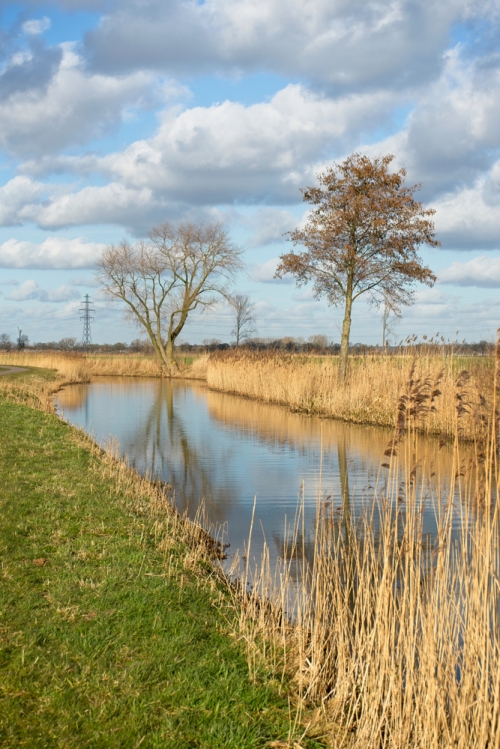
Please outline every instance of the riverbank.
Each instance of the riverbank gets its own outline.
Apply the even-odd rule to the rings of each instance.
[[[89,382],[93,376],[161,377],[162,373],[155,356],[143,354],[111,354],[52,351],[38,351],[26,350],[20,351],[0,352],[0,361],[3,365],[41,368],[47,370],[56,370],[69,382]],[[184,356],[180,354],[177,358],[178,371],[175,377],[206,380],[206,367],[209,355]]]
[[[351,356],[348,377],[344,383],[338,381],[338,357],[252,352],[243,349],[194,357],[180,357],[177,377],[205,381],[211,389],[286,407],[293,411],[354,423],[394,428],[397,422],[401,396],[405,396],[408,404],[418,405],[420,423],[416,425],[420,432],[451,438],[457,432],[457,404],[463,404],[460,413],[460,439],[477,440],[483,410],[491,411],[493,395],[494,356],[469,357],[452,355],[444,349],[425,355],[418,351],[399,356],[385,355]],[[57,371],[60,383],[90,382],[94,376],[133,376],[160,377],[161,373],[155,359],[141,354],[65,354],[61,352],[26,352],[1,353],[0,358],[1,365],[36,367]]]
[[[293,746],[294,728],[286,691],[273,678],[271,668],[253,660],[250,674],[245,645],[235,636],[241,611],[210,563],[208,546],[200,541],[199,530],[177,516],[158,489],[97,448],[88,438],[43,409],[49,389],[57,384],[56,378],[45,380],[47,389],[36,397],[37,382],[2,382],[0,393],[0,444],[2,587],[0,630],[0,742],[3,747],[87,746],[92,747],[235,747]],[[301,738],[301,746],[319,746],[317,742]],[[301,735],[304,729],[296,725],[296,734]]]
[[[457,431],[457,405],[462,404],[460,415],[460,439],[476,439],[483,409],[491,411],[493,397],[494,357],[456,357],[438,353],[431,356],[390,356],[382,355],[350,358],[348,376],[345,382],[339,382],[337,357],[304,356],[269,353],[255,353],[242,350],[213,354],[207,362],[207,384],[211,389],[285,406],[293,411],[330,418],[352,423],[395,428],[402,408],[418,416],[413,426],[425,434],[436,434],[452,438]]]
[[[280,565],[271,569],[269,548],[263,552],[261,569],[245,563],[244,579],[250,582],[247,595],[228,607],[234,618],[225,616],[224,595],[218,603],[229,631],[245,644],[250,673],[274,688],[273,673],[300,705],[316,709],[327,745],[339,749],[401,749],[402,745],[417,749],[489,749],[500,744],[500,630],[498,626],[500,563],[500,505],[498,467],[498,415],[495,405],[489,414],[484,407],[482,431],[473,452],[458,439],[467,395],[463,374],[458,379],[455,438],[451,443],[452,457],[444,477],[433,459],[421,461],[415,451],[416,426],[426,415],[432,415],[429,402],[421,399],[414,371],[404,389],[415,399],[404,402],[400,429],[387,446],[376,485],[366,486],[361,513],[351,512],[348,484],[343,483],[341,497],[318,495],[317,514],[312,526],[314,542],[310,545],[302,505],[282,538]],[[38,398],[35,387],[11,382],[10,395],[19,401]],[[16,470],[22,479],[22,469],[38,456],[29,442]],[[189,544],[185,558],[196,579],[209,568],[204,560],[193,568]],[[437,529],[431,536],[425,526],[423,507],[435,514]],[[41,557],[32,557],[47,571],[54,541],[50,540]],[[144,551],[135,555],[136,579],[141,580]],[[109,491],[117,496],[122,492],[124,482],[113,478]],[[500,348],[497,344],[496,384],[500,383]],[[96,572],[77,579],[100,583]],[[297,746],[308,746],[299,729]],[[131,562],[125,588],[134,580]],[[181,599],[185,576],[182,571],[179,583]],[[222,593],[215,579],[211,592]],[[64,565],[69,569],[73,560],[68,557]],[[73,480],[65,491],[74,492]],[[21,596],[15,591],[16,606]]]

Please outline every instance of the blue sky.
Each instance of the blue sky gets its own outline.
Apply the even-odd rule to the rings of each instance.
[[[289,248],[282,235],[304,221],[307,207],[301,200],[300,188],[314,183],[318,172],[356,150],[374,156],[395,153],[395,168],[406,167],[408,184],[422,182],[421,201],[436,210],[435,223],[442,250],[421,249],[423,258],[439,278],[433,289],[422,288],[396,327],[397,335],[441,333],[470,340],[491,339],[500,321],[500,9],[498,0],[444,0],[436,5],[423,0],[209,0],[201,4],[180,0],[66,0],[57,2],[0,3],[0,182],[0,331],[15,337],[19,325],[33,342],[81,335],[80,301],[87,292],[95,301],[96,317],[92,330],[96,342],[131,341],[139,332],[124,321],[119,306],[105,302],[94,279],[96,259],[104,246],[124,238],[143,238],[154,225],[165,220],[223,221],[234,240],[244,248],[247,271],[237,280],[236,291],[247,293],[256,304],[258,334],[264,337],[325,335],[338,342],[343,311],[314,300],[307,289],[297,290],[291,278],[277,283],[273,278],[278,256]],[[182,338],[193,342],[214,338],[230,342],[232,325],[230,310],[222,304],[210,314],[190,320]],[[381,342],[381,313],[360,302],[354,307],[352,341]]]

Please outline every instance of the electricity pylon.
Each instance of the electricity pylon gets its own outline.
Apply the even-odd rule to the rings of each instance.
[[[93,302],[89,300],[89,296],[87,293],[82,303],[83,307],[79,309],[83,314],[80,318],[83,323],[83,333],[82,340],[83,346],[88,348],[92,344],[91,329],[90,323],[94,320],[93,313],[95,313],[93,306]]]

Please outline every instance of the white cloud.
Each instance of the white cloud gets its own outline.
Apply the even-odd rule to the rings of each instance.
[[[138,13],[136,0],[121,0],[86,37],[87,49],[97,69],[116,72],[133,69],[162,68],[179,73],[252,71],[271,70],[295,78],[306,78],[317,84],[342,88],[416,85],[427,82],[437,75],[442,65],[442,54],[448,45],[450,25],[464,20],[469,15],[485,16],[490,12],[488,0],[470,3],[466,0],[450,0],[436,4],[421,0],[288,0],[285,7],[282,0],[213,0],[203,3],[188,3],[181,0],[146,0]]]
[[[256,211],[245,223],[252,231],[252,235],[249,241],[250,246],[255,247],[259,247],[274,243],[286,241],[285,234],[297,227],[298,222],[294,215],[289,211],[270,207],[264,207]]]
[[[69,286],[65,285],[61,286],[57,289],[53,290],[45,290],[34,280],[27,280],[16,290],[6,297],[10,301],[29,301],[33,300],[51,302],[65,302],[80,298],[79,292]]]
[[[384,94],[355,95],[335,100],[309,91],[300,85],[290,84],[272,97],[270,101],[247,106],[228,101],[207,108],[197,107],[179,112],[175,110],[167,111],[157,134],[151,139],[134,143],[123,152],[102,159],[101,168],[131,187],[148,187],[190,202],[213,204],[238,200],[281,199],[292,195],[295,200],[305,175],[310,173],[311,165],[323,151],[344,140],[349,141],[366,125],[366,117],[371,116],[374,121],[384,117],[390,98]]]
[[[95,278],[89,277],[76,277],[78,278],[73,278],[68,281],[69,286],[91,288],[99,288],[101,285],[99,281]]]
[[[42,183],[36,182],[25,176],[18,176],[6,183],[0,190],[0,225],[6,226],[10,225],[21,224],[25,220],[30,218],[31,206],[37,203],[37,201],[45,197],[46,188]]]
[[[480,178],[473,187],[461,189],[444,195],[432,203],[432,207],[436,210],[435,223],[438,238],[442,241],[444,246],[453,249],[500,249],[500,202],[495,205],[486,202],[484,192],[485,180]]]
[[[45,16],[40,19],[32,19],[25,22],[22,26],[24,32],[29,35],[37,35],[41,34],[51,28],[51,20]]]
[[[126,225],[135,217],[143,221],[157,205],[151,189],[146,187],[138,189],[130,189],[115,181],[102,187],[96,186],[86,187],[78,192],[60,196],[47,205],[37,207],[36,212],[37,223],[44,228],[49,228],[100,223]]]
[[[23,218],[29,218],[45,228],[102,222],[142,228],[196,206],[212,206],[260,200],[274,202],[300,200],[299,187],[314,179],[312,165],[319,154],[336,142],[350,139],[364,124],[369,112],[373,120],[384,115],[388,100],[384,94],[351,96],[336,100],[308,92],[303,86],[289,85],[268,102],[247,106],[227,101],[207,108],[199,107],[183,110],[176,108],[166,111],[157,133],[150,139],[135,142],[123,151],[100,158],[94,155],[56,159],[58,165],[86,175],[94,170],[111,180],[106,186],[90,186],[74,193],[59,187],[59,194],[38,206],[25,207]],[[268,225],[258,242],[271,242],[273,232],[292,226],[284,212],[265,218]],[[37,183],[26,183],[32,191]]]
[[[486,288],[500,288],[500,257],[494,257],[480,256],[465,262],[455,262],[450,266],[440,271],[438,275],[439,282],[443,284],[450,284],[467,287],[472,286]]]
[[[0,267],[7,268],[65,269],[91,268],[95,266],[97,260],[106,245],[86,241],[82,238],[72,239],[66,239],[59,237],[49,237],[43,242],[39,244],[11,239],[0,245]]]
[[[65,43],[62,47],[62,57],[55,73],[44,84],[27,90],[16,81],[10,84],[8,94],[0,102],[0,146],[10,153],[18,156],[43,155],[56,152],[73,144],[80,144],[92,138],[101,136],[121,122],[131,106],[141,106],[141,100],[150,90],[153,80],[151,75],[143,72],[117,77],[88,73],[81,58],[73,50],[73,45]]]
[[[274,278],[277,266],[279,262],[279,258],[275,257],[263,263],[254,265],[250,276],[251,280],[262,283],[285,284],[292,284],[295,282],[292,276],[287,275],[280,279]]]

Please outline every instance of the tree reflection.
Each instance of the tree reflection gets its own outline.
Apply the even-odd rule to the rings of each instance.
[[[133,434],[125,448],[126,454],[134,456],[134,464],[141,470],[148,470],[152,476],[169,483],[175,491],[176,503],[181,512],[187,512],[190,517],[194,517],[200,505],[200,501],[204,499],[209,522],[218,523],[224,522],[228,504],[237,494],[235,487],[230,485],[226,477],[217,469],[223,459],[218,447],[211,441],[201,439],[201,444],[196,444],[196,432],[186,424],[191,415],[182,402],[186,387],[163,380],[158,383],[147,409],[140,419],[136,419]]]

